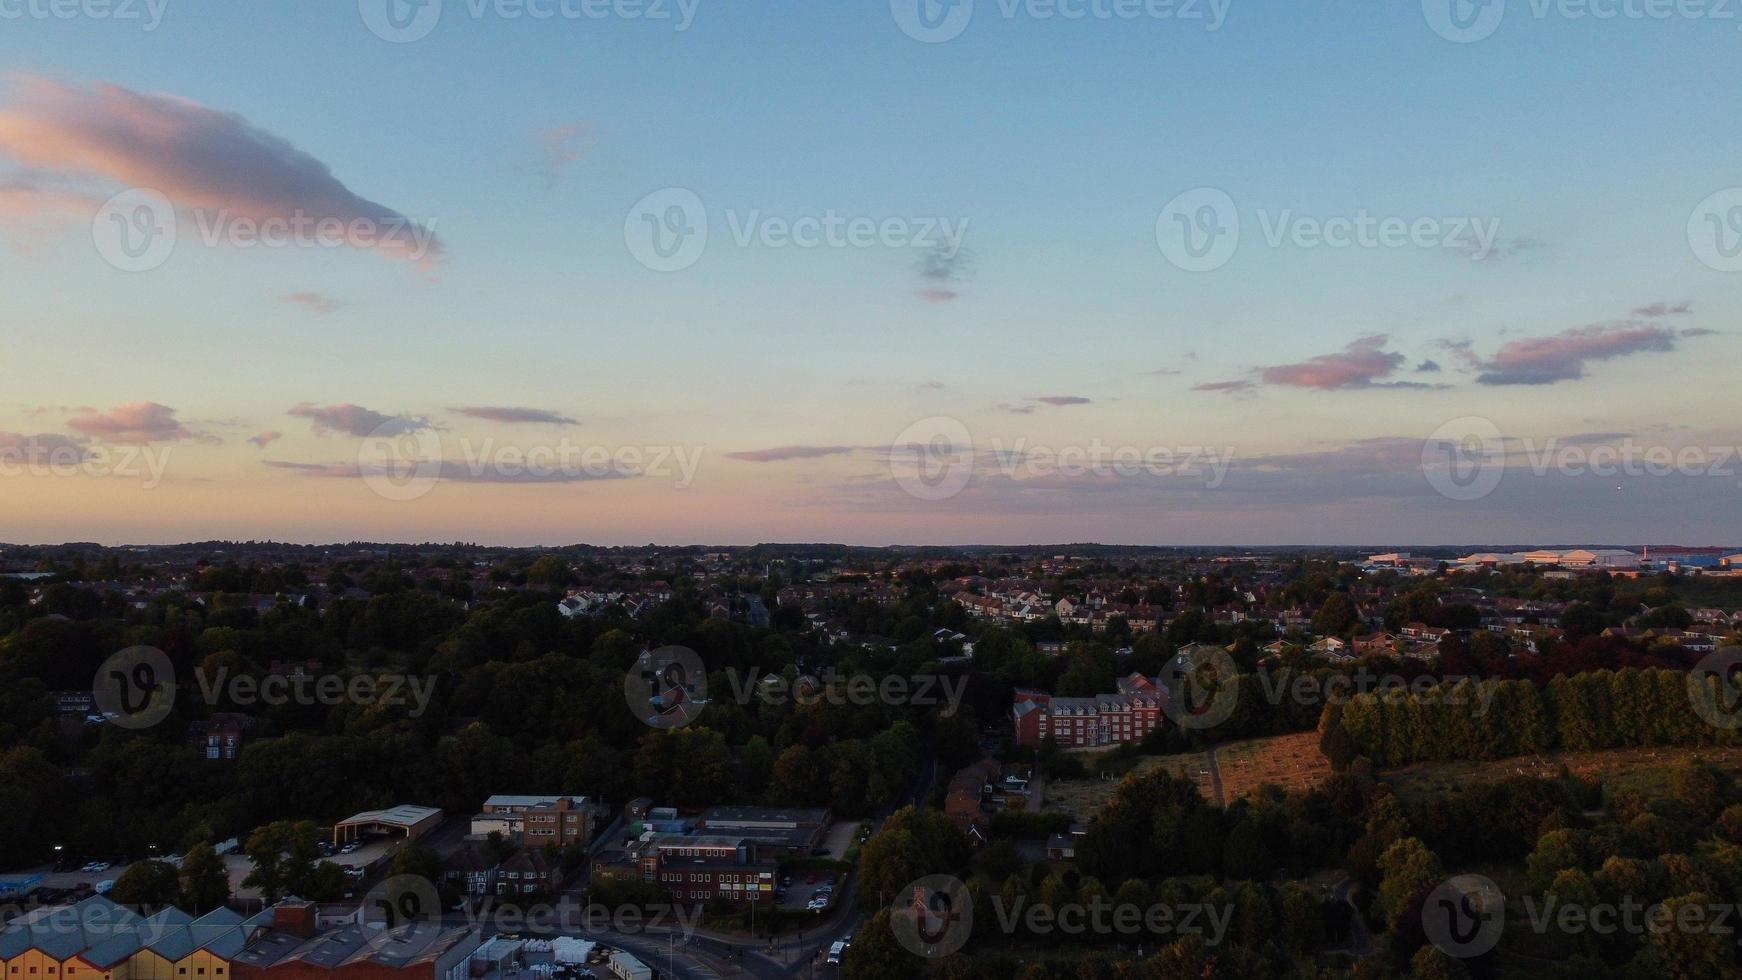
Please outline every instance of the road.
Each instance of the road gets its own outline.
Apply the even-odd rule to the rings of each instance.
[[[1215,804],[1220,808],[1225,810],[1227,806],[1220,774],[1216,747],[1211,746],[1207,752],[1209,774],[1210,774]]]

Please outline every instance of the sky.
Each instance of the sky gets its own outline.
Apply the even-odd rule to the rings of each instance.
[[[1742,544],[1737,314],[1742,296],[1742,138],[1731,76],[1742,20],[1730,7],[1620,0],[1451,0],[1371,4],[1164,0],[978,0],[732,5],[704,0],[263,0],[0,0],[0,541],[140,543],[217,539],[646,543],[1584,544]]]

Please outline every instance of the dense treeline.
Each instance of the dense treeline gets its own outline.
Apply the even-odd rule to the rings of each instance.
[[[1363,756],[1385,769],[1417,762],[1499,758],[1557,750],[1578,751],[1657,745],[1694,746],[1734,743],[1736,731],[1707,721],[1697,709],[1689,673],[1675,670],[1625,668],[1558,676],[1542,686],[1524,680],[1461,680],[1418,693],[1394,691],[1356,695],[1337,714],[1327,713],[1327,724],[1340,724],[1355,755]],[[1724,706],[1717,677],[1704,677],[1706,704]]]
[[[940,650],[930,639],[935,592],[915,581],[902,618],[919,620],[924,639],[897,648],[835,649],[801,617],[779,616],[772,630],[714,617],[682,570],[650,572],[672,583],[673,597],[632,619],[619,610],[568,620],[556,611],[557,589],[492,590],[476,598],[451,569],[410,569],[379,561],[331,573],[338,591],[316,607],[282,599],[263,611],[258,596],[222,591],[161,594],[139,609],[103,591],[64,582],[52,583],[34,600],[14,581],[0,589],[0,867],[26,867],[54,853],[114,858],[180,851],[196,843],[241,835],[276,819],[310,819],[322,824],[363,809],[409,801],[466,813],[493,792],[562,792],[619,802],[644,793],[681,807],[734,802],[829,806],[846,816],[863,815],[898,798],[911,784],[930,744],[957,766],[975,753],[971,717],[939,718],[936,708],[844,698],[761,697],[753,683],[767,674],[909,675],[935,669]],[[169,717],[141,732],[58,716],[53,691],[91,691],[96,670],[110,654],[138,644],[164,650],[174,668],[178,691]],[[668,733],[643,725],[624,698],[624,678],[642,650],[669,643],[694,648],[709,669],[710,704],[695,725]],[[427,685],[428,699],[263,702],[247,685],[290,670],[343,679],[404,677]],[[208,762],[189,740],[190,724],[232,711],[252,718],[240,758],[233,763]],[[250,590],[303,582],[301,572],[216,564],[196,576],[199,585]],[[561,562],[536,561],[501,574],[502,580],[561,580],[570,574]],[[745,576],[733,586],[771,591],[779,581]]]

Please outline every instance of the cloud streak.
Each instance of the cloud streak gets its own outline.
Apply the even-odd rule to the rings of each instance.
[[[0,152],[27,166],[61,176],[104,180],[123,188],[151,188],[163,193],[183,209],[261,221],[272,219],[339,223],[345,243],[423,262],[436,260],[442,248],[431,232],[393,209],[359,195],[335,177],[327,165],[278,136],[257,127],[239,115],[166,94],[137,92],[111,83],[77,88],[33,74],[16,75],[12,103],[0,111]]]
[[[566,426],[580,425],[579,421],[556,412],[533,408],[515,407],[471,406],[454,409],[456,413],[472,418],[504,424],[544,424]]]
[[[820,458],[850,454],[857,451],[857,447],[847,446],[788,445],[769,449],[731,452],[725,454],[726,458],[744,462],[767,463]]]

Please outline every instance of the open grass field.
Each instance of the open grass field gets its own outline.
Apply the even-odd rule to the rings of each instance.
[[[1671,769],[1688,758],[1700,757],[1734,773],[1742,773],[1742,747],[1701,748],[1655,747],[1576,753],[1557,753],[1500,760],[1418,764],[1380,774],[1404,800],[1421,800],[1473,782],[1492,782],[1518,775],[1554,778],[1564,763],[1575,776],[1598,776],[1612,789],[1625,788],[1653,797],[1667,792]]]
[[[1216,747],[1216,757],[1225,797],[1229,802],[1251,792],[1264,783],[1275,783],[1291,790],[1310,788],[1329,776],[1332,769],[1317,748],[1317,732],[1303,733],[1231,743]],[[1092,778],[1083,780],[1053,781],[1046,785],[1043,810],[1070,813],[1079,820],[1087,820],[1100,810],[1116,791],[1120,780]],[[1161,770],[1194,782],[1207,800],[1216,801],[1208,751],[1140,759],[1131,772],[1142,775]]]

